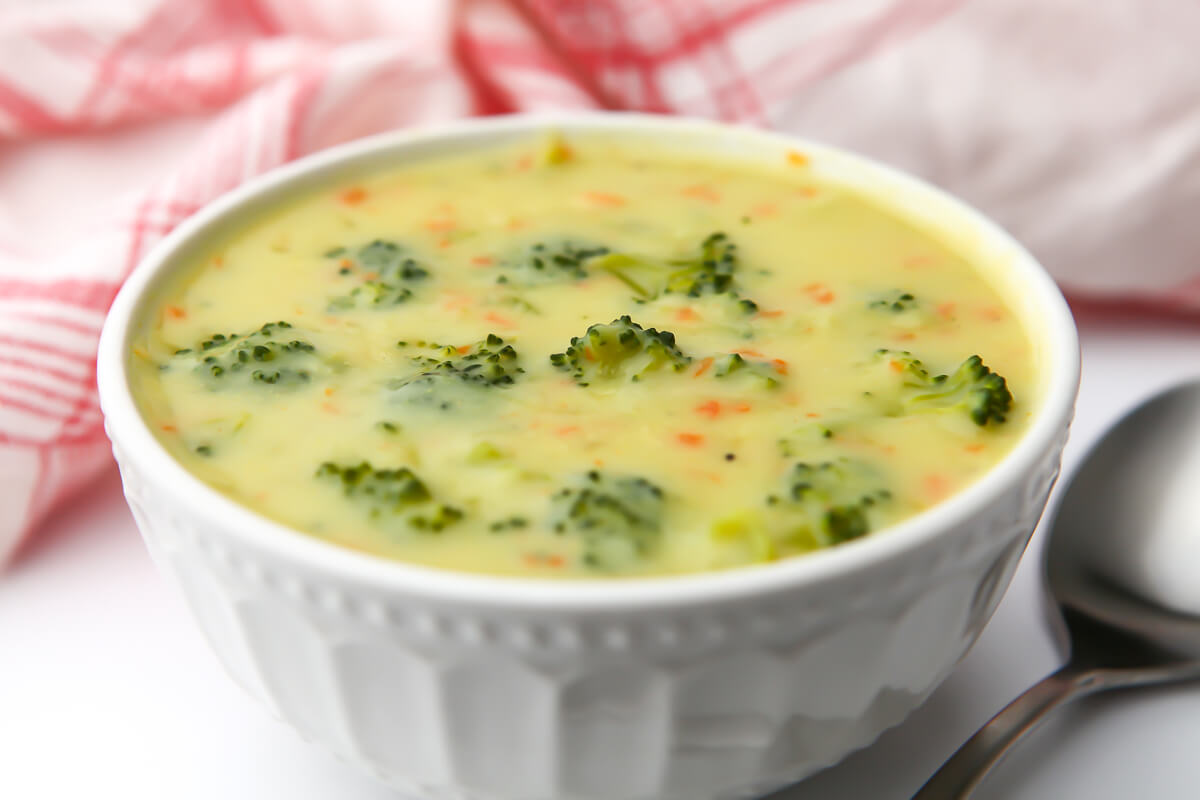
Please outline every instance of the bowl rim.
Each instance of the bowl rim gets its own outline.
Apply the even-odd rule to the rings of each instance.
[[[669,607],[744,599],[862,573],[918,549],[955,530],[1009,486],[1034,469],[1069,425],[1079,384],[1080,357],[1077,334],[1071,312],[1052,277],[1010,234],[972,207],[927,182],[870,158],[798,136],[685,117],[625,112],[555,112],[472,118],[428,127],[386,132],[322,150],[271,170],[227,192],[185,220],[153,247],[126,279],[105,320],[98,349],[97,380],[107,433],[137,469],[158,476],[158,487],[196,519],[217,520],[223,532],[317,574],[391,593],[421,596],[447,603],[568,613],[609,612],[632,607]],[[1042,398],[1028,429],[1005,457],[971,485],[938,504],[875,535],[795,558],[694,574],[606,579],[547,579],[458,572],[372,556],[309,536],[235,502],[188,472],[157,439],[142,418],[129,386],[127,353],[145,298],[184,247],[254,200],[321,172],[388,157],[401,161],[405,152],[433,143],[473,142],[494,135],[547,130],[668,135],[683,132],[716,140],[736,135],[777,148],[799,149],[815,158],[837,158],[904,190],[907,196],[923,196],[954,209],[983,238],[1010,254],[1007,267],[1022,288],[1032,290],[1042,325],[1034,344],[1048,347]],[[875,198],[888,208],[886,197]]]

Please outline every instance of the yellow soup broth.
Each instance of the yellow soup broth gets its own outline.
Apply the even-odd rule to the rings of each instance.
[[[776,168],[657,151],[614,137],[548,138],[405,165],[291,199],[213,246],[166,289],[143,323],[131,355],[135,393],[154,432],[188,470],[235,501],[307,534],[378,556],[450,569],[509,575],[586,578],[689,573],[784,558],[868,535],[931,506],[976,480],[1006,453],[1026,429],[1036,380],[1028,335],[1001,295],[958,253],[863,196],[816,180],[802,157],[783,158]]]

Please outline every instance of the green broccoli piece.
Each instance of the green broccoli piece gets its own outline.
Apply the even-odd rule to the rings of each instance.
[[[629,374],[630,381],[636,382],[650,373],[664,368],[677,372],[682,371],[692,360],[677,347],[674,333],[641,326],[625,315],[609,323],[591,325],[582,337],[574,337],[564,352],[551,354],[549,360],[554,367],[570,374],[580,386],[587,386],[594,380],[614,380]]]
[[[714,376],[719,379],[735,376],[753,379],[764,388],[775,388],[781,385],[781,374],[775,365],[769,362],[757,360],[749,360],[737,353],[731,353],[717,357],[714,362]]]
[[[713,232],[701,242],[694,256],[662,262],[625,253],[611,253],[596,261],[595,266],[608,272],[631,288],[639,301],[646,302],[666,294],[674,294],[697,298],[706,295],[721,295],[732,301],[739,312],[746,315],[758,312],[758,303],[740,296],[736,284],[736,273],[741,266],[736,244],[723,232]]]
[[[615,570],[631,564],[650,553],[659,541],[665,497],[661,488],[642,477],[623,475],[610,475],[593,470],[552,495],[549,519],[553,530],[562,535],[571,534],[581,537],[583,548],[582,561],[586,566],[600,570]]]
[[[517,350],[496,334],[489,334],[485,339],[464,349],[448,346],[424,345],[434,350],[434,356],[418,355],[409,358],[410,374],[390,380],[387,386],[393,400],[450,410],[465,402],[469,403],[482,398],[487,390],[511,386],[524,373]],[[409,348],[409,342],[398,342],[400,348]]]
[[[768,495],[766,503],[784,514],[791,528],[786,538],[820,547],[838,544],[864,536],[871,530],[870,512],[874,508],[891,500],[892,494],[884,485],[878,472],[865,463],[845,458],[817,463],[797,462],[785,477],[783,493]]]
[[[178,349],[173,355],[172,362],[162,365],[162,369],[169,370],[178,364],[203,377],[211,388],[218,389],[237,384],[270,385],[282,388],[292,388],[311,382],[315,373],[324,368],[324,362],[316,355],[316,347],[305,339],[293,338],[292,325],[285,321],[265,323],[261,328],[246,334],[214,334],[191,348]]]
[[[887,362],[899,375],[901,386],[899,401],[902,413],[912,413],[947,410],[965,412],[976,425],[984,427],[990,424],[1004,424],[1012,405],[1013,398],[1005,379],[989,369],[978,355],[969,356],[950,374],[932,375],[911,352],[881,349],[876,352],[876,357]]]
[[[363,283],[345,294],[333,297],[329,304],[329,311],[343,311],[355,309],[381,309],[404,303],[414,296],[411,286],[428,278],[429,272],[407,253],[405,249],[394,242],[377,239],[361,247],[351,256],[346,248],[336,248],[325,253],[327,258],[341,258],[345,262],[338,272],[345,276],[352,276],[359,272],[367,276]]]
[[[411,469],[403,466],[391,469],[374,468],[367,460],[353,465],[341,465],[334,462],[323,462],[314,475],[320,480],[340,486],[344,496],[358,505],[373,522],[392,527],[401,527],[415,532],[437,533],[461,520],[465,513],[452,506],[435,502],[430,491]]]
[[[898,314],[920,308],[920,304],[912,293],[900,290],[896,290],[878,297],[867,304],[868,308],[875,311],[888,312]]]
[[[570,239],[563,239],[558,241],[534,243],[514,257],[502,261],[500,266],[503,271],[497,278],[498,283],[514,283],[529,285],[580,280],[588,277],[588,266],[590,261],[611,252],[607,247],[590,244],[582,244]]]

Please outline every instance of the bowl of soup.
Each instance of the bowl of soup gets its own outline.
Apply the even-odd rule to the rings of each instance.
[[[1078,347],[1070,314],[1051,279],[1012,238],[962,203],[912,178],[852,154],[797,138],[693,120],[629,114],[500,117],[367,139],[317,154],[255,180],[200,211],[164,240],[134,272],[112,308],[100,346],[101,401],[131,510],[157,564],[179,585],[202,631],[234,679],[300,732],[414,798],[720,798],[764,791],[804,777],[870,742],[921,703],[972,645],[1004,592],[1056,479],[1078,383]]]

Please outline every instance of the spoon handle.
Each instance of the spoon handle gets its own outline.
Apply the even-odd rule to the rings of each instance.
[[[1081,670],[1071,662],[1035,684],[1001,710],[969,739],[940,767],[911,800],[960,800],[970,797],[983,779],[1015,743],[1035,728],[1048,713],[1068,701],[1105,687],[1103,680],[1097,680],[1096,672]]]

